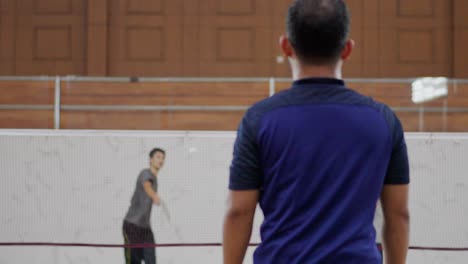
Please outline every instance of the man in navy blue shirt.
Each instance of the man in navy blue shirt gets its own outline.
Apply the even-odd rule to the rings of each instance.
[[[276,264],[341,263],[373,264],[382,263],[382,258],[376,245],[376,233],[373,226],[373,221],[377,203],[380,197],[384,214],[384,252],[387,264],[402,264],[406,261],[409,225],[408,198],[409,170],[407,151],[402,127],[396,115],[386,106],[347,88],[341,78],[341,69],[344,61],[350,57],[354,42],[348,39],[349,25],[349,13],[343,0],[296,0],[288,10],[286,35],[281,38],[281,47],[291,66],[294,81],[291,88],[256,104],[247,111],[239,127],[230,173],[229,188],[229,207],[225,217],[223,245],[225,264],[242,264],[250,238],[255,210],[258,203],[264,213],[264,221],[261,227],[261,243],[254,253],[254,263],[259,264]]]

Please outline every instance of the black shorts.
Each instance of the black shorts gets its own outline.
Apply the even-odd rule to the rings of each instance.
[[[138,226],[134,224],[124,221],[123,226],[123,232],[126,242],[126,244],[155,244],[155,241],[153,233],[151,229]]]

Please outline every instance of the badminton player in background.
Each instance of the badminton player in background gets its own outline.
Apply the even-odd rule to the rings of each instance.
[[[124,239],[126,245],[139,244],[155,244],[154,236],[150,224],[150,217],[153,204],[159,206],[163,202],[158,194],[158,184],[157,177],[160,170],[164,164],[166,154],[165,151],[159,148],[155,148],[149,153],[150,164],[150,168],[142,170],[138,177],[135,190],[131,201],[131,205],[124,220],[123,229]],[[145,264],[156,264],[156,251],[154,247],[146,247],[142,248],[125,248],[125,258],[127,264],[141,264],[143,260]]]
[[[348,39],[350,24],[349,14],[344,0],[295,0],[288,10],[286,35],[280,39],[282,51],[289,60],[292,70],[293,81],[292,88],[256,104],[248,110],[240,124],[235,145],[229,180],[230,196],[224,223],[223,247],[225,264],[242,264],[250,238],[255,210],[258,202],[264,214],[264,221],[261,227],[261,242],[254,254],[254,263],[259,264],[326,264],[377,264],[382,262],[382,257],[376,245],[376,234],[373,223],[377,202],[380,196],[384,217],[384,253],[387,264],[403,264],[406,260],[409,236],[408,188],[409,180],[409,169],[406,145],[402,127],[397,117],[387,106],[355,92],[345,86],[341,72],[343,62],[349,58],[354,45],[353,41]]]

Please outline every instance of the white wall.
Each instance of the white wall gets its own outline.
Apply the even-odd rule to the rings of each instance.
[[[221,239],[221,227],[227,189],[228,170],[235,133],[140,132],[80,131],[11,131],[5,130],[0,132],[0,242],[28,242],[93,243],[122,244],[121,227],[139,171],[147,165],[147,156],[150,149],[157,146],[167,150],[167,163],[159,178],[160,192],[170,208],[170,220],[156,206],[153,211],[152,223],[158,243],[219,243]],[[412,173],[411,196],[412,230],[411,244],[415,246],[440,247],[468,247],[468,181],[466,156],[468,152],[468,135],[456,134],[407,134]],[[123,249],[75,248],[0,247],[0,263],[123,263]],[[158,263],[221,263],[221,249],[217,247],[202,248],[158,248]],[[450,252],[411,251],[409,263],[468,263],[468,253]],[[262,216],[258,210],[252,242],[259,242],[258,229]],[[251,248],[246,263],[251,263]]]

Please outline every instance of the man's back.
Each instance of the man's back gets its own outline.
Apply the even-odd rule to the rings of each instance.
[[[409,240],[409,221],[408,198],[409,169],[405,140],[400,122],[389,108],[346,88],[342,80],[342,67],[351,56],[355,42],[349,38],[350,15],[344,0],[294,0],[288,8],[285,26],[285,34],[280,37],[280,47],[284,56],[289,62],[294,83],[293,88],[260,102],[247,111],[239,127],[230,174],[228,209],[224,219],[223,234],[223,252],[225,264],[239,264],[243,261],[251,233],[257,203],[261,205],[265,218],[261,229],[262,243],[254,254],[255,263],[307,263],[345,263],[374,264],[380,263],[381,258],[375,245],[375,231],[372,224],[377,201],[380,196],[384,218],[383,242],[387,263],[405,264]]]
[[[406,151],[402,151],[404,157],[397,156],[398,148],[405,148],[400,124],[389,108],[346,88],[343,82],[335,79],[304,79],[294,83],[293,88],[257,104],[250,109],[242,122],[235,150],[230,186],[231,190],[240,190],[256,188],[261,189],[259,202],[265,217],[261,230],[262,242],[256,251],[254,257],[256,263],[381,263],[381,257],[375,245],[375,231],[372,224],[376,205],[384,183],[398,183],[406,180],[389,176],[388,170],[406,170],[399,160],[406,160]],[[244,169],[257,167],[257,172]],[[398,173],[391,175],[405,175]]]

